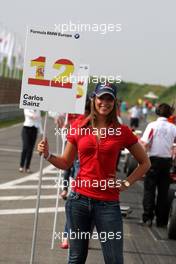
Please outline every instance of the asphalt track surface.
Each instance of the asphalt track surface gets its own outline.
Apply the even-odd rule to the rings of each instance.
[[[31,168],[34,172],[31,174],[23,174],[18,172],[20,154],[21,150],[21,130],[22,124],[0,130],[0,263],[5,264],[24,264],[29,263],[30,259],[32,235],[35,209],[36,205],[36,197],[38,181],[39,159],[38,153],[34,152]],[[124,264],[170,264],[176,263],[176,241],[168,240],[167,235],[167,230],[163,228],[156,228],[155,223],[152,228],[140,226],[138,222],[141,219],[142,207],[143,181],[137,183],[127,191],[121,194],[121,204],[129,206],[133,209],[132,213],[123,219],[124,227]],[[44,167],[45,168],[42,183],[42,187],[38,228],[35,255],[35,263],[46,264],[67,264],[67,250],[59,249],[58,245],[60,242],[57,236],[54,247],[51,251],[51,241],[57,190],[55,185],[56,171],[45,160]],[[99,241],[91,239],[89,252],[86,264],[100,264],[104,263],[100,246]],[[56,233],[63,232],[64,222],[65,222],[64,201],[60,199],[59,203]],[[49,118],[47,132],[52,152],[56,152],[56,138],[54,134],[54,126],[53,121]],[[118,173],[123,177],[122,169]]]

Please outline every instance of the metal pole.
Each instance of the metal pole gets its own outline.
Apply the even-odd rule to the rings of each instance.
[[[43,167],[44,155],[42,154],[40,159],[40,163],[39,178],[37,194],[36,208],[34,222],[33,233],[32,242],[31,253],[30,264],[33,264],[34,262],[35,251],[36,241],[37,234],[38,220],[38,216],[40,203],[40,199],[41,187],[42,179]],[[45,115],[44,128],[43,139],[45,139],[46,135],[46,128],[48,113],[47,111]]]
[[[57,193],[56,202],[55,211],[54,220],[53,229],[52,238],[51,249],[54,249],[55,234],[56,230],[57,218],[58,209],[59,199],[60,186],[58,184]],[[63,154],[64,153],[65,143],[66,138],[64,133],[64,137],[62,139],[62,149],[61,154]],[[60,185],[61,174],[62,170],[59,169],[57,174],[58,178],[58,182]],[[65,126],[68,122],[68,114],[66,114],[64,125]],[[56,139],[56,147],[58,143],[58,136],[59,136],[57,132]],[[58,154],[58,150],[57,148],[57,152]]]

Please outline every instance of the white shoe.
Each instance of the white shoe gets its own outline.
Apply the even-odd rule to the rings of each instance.
[[[33,172],[29,169],[26,169],[25,172],[29,174],[30,173],[31,173]]]
[[[19,172],[23,173],[22,172],[24,171],[22,167],[20,167],[19,170]]]

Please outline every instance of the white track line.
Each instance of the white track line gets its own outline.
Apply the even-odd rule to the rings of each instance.
[[[0,210],[0,215],[10,215],[25,214],[33,214],[37,211],[36,210],[35,208],[29,208],[25,209],[10,209]],[[41,208],[39,209],[39,213],[54,213],[56,209],[52,207],[50,208]],[[65,207],[60,207],[59,209],[58,207],[58,212],[63,212],[65,211]]]
[[[21,153],[22,150],[16,149],[4,148],[0,148],[0,151],[9,152]],[[38,154],[38,152],[36,151],[32,152],[35,154]]]
[[[47,177],[43,176],[42,179],[42,181],[53,181],[58,180],[58,177],[51,177],[53,176]],[[38,181],[38,177],[34,178],[31,178],[27,180],[29,181]]]
[[[58,176],[59,174],[59,170],[53,170],[51,171],[47,171],[46,174],[53,174]]]
[[[21,151],[22,150],[16,149],[10,149],[4,148],[0,148],[0,151],[11,152],[15,152],[20,153]]]
[[[37,196],[35,195],[32,195],[28,196],[6,196],[0,197],[0,201],[10,201],[25,200],[36,200],[37,198]],[[42,200],[56,199],[58,197],[55,195],[41,195],[40,198]],[[61,199],[61,197],[58,198]]]
[[[37,189],[38,187],[38,185],[18,185],[14,186],[5,186],[1,187],[0,185],[0,190],[12,190],[16,189],[14,190],[21,189]],[[57,188],[56,184],[54,185],[43,185],[42,184],[41,189],[55,189]]]
[[[0,129],[0,132],[4,132],[2,131],[8,130],[12,128],[12,129],[16,127],[18,127],[22,125],[21,121],[20,123],[18,123],[14,125],[3,128]]]
[[[37,172],[26,176],[19,179],[18,179],[4,183],[5,184],[0,184],[0,189],[3,187],[7,187],[12,186],[14,185],[23,183],[29,180],[29,179],[33,179],[31,178],[35,179],[39,176],[39,172]],[[53,168],[53,165],[51,165],[47,166],[47,167],[43,169],[43,174],[47,173],[45,172],[47,171],[52,168]]]

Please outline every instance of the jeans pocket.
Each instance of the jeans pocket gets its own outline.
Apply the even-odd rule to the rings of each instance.
[[[76,192],[71,192],[68,197],[69,200],[78,200],[80,198],[79,194],[75,193]]]

